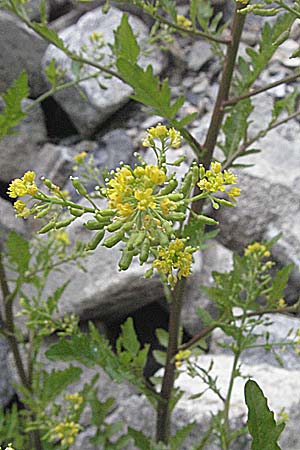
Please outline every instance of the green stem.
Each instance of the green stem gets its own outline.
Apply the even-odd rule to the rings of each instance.
[[[240,356],[240,352],[238,350],[235,354],[231,372],[229,384],[226,398],[224,407],[223,416],[224,420],[223,425],[223,431],[222,450],[229,450],[229,443],[230,445],[229,436],[230,429],[229,426],[229,414],[230,404],[234,383],[236,376],[236,372],[238,361]]]
[[[2,256],[2,250],[0,245],[0,283],[3,296],[4,309],[6,333],[6,338],[9,344],[12,351],[15,363],[19,377],[23,386],[31,392],[32,388],[27,375],[25,369],[21,356],[19,349],[17,340],[15,334],[15,328],[13,310],[13,300],[15,299],[17,292],[17,288],[11,293],[7,282]],[[34,430],[31,434],[31,438],[34,444],[34,450],[43,450],[43,447],[40,435],[39,430]],[[34,414],[30,414],[33,421],[35,420]]]
[[[231,31],[232,35],[232,39],[227,48],[227,52],[225,57],[223,69],[217,97],[205,142],[203,146],[204,150],[204,153],[202,162],[205,168],[208,168],[212,159],[215,147],[222,122],[224,113],[223,102],[227,100],[229,93],[239,45],[245,20],[245,15],[239,14],[239,10],[244,6],[238,2],[233,19]]]
[[[253,89],[246,93],[236,97],[234,97],[223,102],[223,107],[225,107],[233,105],[244,99],[251,97],[271,89],[278,86],[282,84],[285,84],[295,80],[300,77],[300,72],[296,72],[298,73],[283,78],[277,81],[256,89]]]
[[[160,399],[158,403],[156,433],[156,441],[168,444],[170,433],[170,424],[171,408],[170,403],[172,396],[175,374],[175,366],[174,357],[178,350],[178,344],[180,325],[180,318],[182,306],[183,293],[184,283],[183,279],[180,279],[172,293],[172,302],[170,306],[169,331],[169,338],[167,352],[165,370],[160,395]]]

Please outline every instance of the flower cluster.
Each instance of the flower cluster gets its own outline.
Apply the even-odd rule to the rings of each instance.
[[[189,350],[180,350],[175,356],[175,364],[176,368],[178,368],[182,366],[182,362],[188,360],[191,355],[191,351]]]
[[[262,257],[268,257],[270,256],[270,252],[265,245],[258,242],[254,242],[253,244],[248,245],[244,252],[245,257],[246,256],[253,255],[251,254],[256,255],[261,258]]]
[[[18,178],[13,180],[10,184],[7,192],[10,198],[23,197],[27,195],[34,196],[38,193],[38,189],[35,182],[35,173],[32,171],[27,171],[22,178]],[[27,208],[26,203],[18,199],[14,204],[14,208],[16,209],[17,215],[19,217],[27,218],[30,214],[30,210]]]
[[[72,404],[72,408],[76,411],[79,409],[82,404],[84,399],[83,399],[82,395],[79,394],[81,393],[76,392],[73,394],[67,394],[64,396],[65,400],[66,400]]]
[[[230,171],[225,170],[222,173],[222,168],[220,162],[212,162],[210,170],[205,170],[203,166],[200,167],[200,180],[197,184],[202,191],[208,193],[224,192],[227,185],[234,185],[237,181],[237,177]],[[240,196],[240,189],[236,187],[232,187],[227,193],[227,194],[231,200],[235,200],[235,196],[236,197]]]
[[[173,128],[169,128],[169,129],[165,126],[159,123],[156,127],[152,127],[147,130],[147,134],[145,138],[142,142],[144,147],[155,147],[155,139],[159,140],[165,149],[170,148],[179,148],[181,144],[181,133]]]
[[[54,427],[52,434],[52,440],[56,440],[56,439],[60,440],[62,445],[68,445],[68,446],[73,444],[77,435],[81,428],[79,424],[78,424],[73,421],[69,421],[71,422],[64,422],[60,423]]]
[[[120,217],[127,217],[132,215],[136,210],[143,211],[156,208],[156,203],[154,193],[155,188],[165,182],[167,178],[165,171],[153,165],[148,165],[145,167],[137,166],[133,171],[128,165],[118,169],[113,174],[113,178],[111,178],[107,184],[107,196],[109,200],[109,207],[112,209],[116,209],[117,213]]]
[[[87,153],[84,151],[81,152],[76,154],[73,158],[76,163],[79,164],[83,162],[87,156]]]
[[[158,257],[154,260],[152,264],[153,268],[157,269],[159,273],[163,274],[167,276],[167,280],[171,287],[173,287],[177,281],[177,279],[181,279],[183,277],[189,277],[191,273],[192,258],[192,254],[196,249],[189,246],[185,246],[184,240],[178,238],[168,244],[170,245],[166,248],[160,248],[158,252]],[[178,271],[175,275],[174,271]]]
[[[182,15],[177,15],[177,25],[188,30],[190,30],[192,27],[192,23],[189,19]]]

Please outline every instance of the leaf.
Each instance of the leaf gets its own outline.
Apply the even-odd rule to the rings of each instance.
[[[276,272],[274,277],[272,281],[271,291],[268,296],[268,302],[271,306],[272,305],[278,301],[279,299],[283,297],[284,293],[284,289],[286,288],[290,274],[293,269],[294,265],[291,263]]]
[[[248,120],[249,116],[253,110],[253,107],[250,99],[246,99],[242,101],[233,106],[233,107],[228,115],[222,128],[225,136],[225,144],[220,146],[226,157],[227,158],[234,154],[238,149],[242,141],[246,139],[247,132],[249,124]]]
[[[173,22],[177,23],[177,19],[176,2],[173,1],[175,0],[161,0],[160,3],[160,5],[166,13],[170,15],[170,17],[175,21]]]
[[[31,256],[30,251],[29,242],[22,237],[13,230],[9,235],[6,244],[9,261],[15,266],[17,270],[20,275],[24,274],[28,268]]]
[[[43,371],[41,374],[42,376],[42,384],[40,388],[38,395],[44,404],[48,404],[56,398],[67,386],[76,381],[80,378],[82,371],[79,367],[71,366],[63,370],[58,370],[54,369],[50,372]]]
[[[153,69],[150,65],[144,70],[138,65],[130,62],[123,57],[119,57],[117,60],[116,65],[124,81],[134,89],[134,95],[131,95],[133,99],[142,103],[152,108],[156,114],[164,117],[168,120],[172,120],[184,102],[184,97],[180,96],[172,105],[171,100],[171,90],[166,79],[161,83],[158,77],[153,74]]]
[[[132,29],[129,23],[127,13],[122,16],[121,22],[118,28],[114,31],[114,35],[115,39],[113,44],[112,49],[114,53],[117,57],[122,57],[126,60],[133,64],[136,63],[138,57],[140,52],[140,49]]]
[[[169,337],[169,333],[164,329],[159,328],[157,329],[156,329],[155,333],[160,344],[161,345],[166,348],[167,348],[168,344]]]
[[[196,312],[199,317],[203,323],[204,326],[208,326],[213,324],[214,322],[214,320],[211,315],[206,309],[199,307],[197,307],[196,310]]]
[[[111,412],[112,408],[115,403],[115,399],[111,397],[110,397],[103,402],[99,401],[97,397],[97,390],[95,390],[90,393],[89,398],[89,403],[91,407],[92,416],[91,423],[93,425],[97,425],[95,426],[100,427],[103,423],[107,415]]]
[[[138,353],[140,348],[140,344],[136,335],[133,323],[133,320],[130,316],[126,321],[121,327],[122,332],[119,338],[118,337],[117,348],[119,348],[120,349],[123,345],[123,348],[129,352],[132,356],[136,356]]]
[[[166,352],[158,350],[153,350],[153,356],[156,361],[163,366],[166,364]]]
[[[170,437],[170,444],[171,450],[178,450],[188,435],[192,430],[195,427],[196,423],[194,422],[189,424],[178,430],[177,431],[175,435]]]
[[[272,26],[267,22],[265,24],[262,30],[261,39],[258,50],[249,47],[246,51],[250,58],[250,63],[242,58],[240,57],[238,61],[238,66],[240,74],[239,80],[236,80],[236,90],[235,94],[239,95],[248,90],[266,66],[279,46],[282,42],[280,39],[284,33],[287,37],[286,31],[289,30],[295,19],[292,14],[287,13],[279,16],[276,21]]]
[[[89,367],[93,367],[98,360],[97,355],[97,349],[93,345],[93,343],[88,335],[78,334],[80,335],[74,335],[70,340],[62,339],[57,343],[53,345],[46,351],[46,355],[50,360],[73,361],[77,361]]]
[[[148,437],[140,431],[134,429],[130,427],[128,427],[128,435],[132,437],[137,448],[139,448],[141,450],[152,450],[152,447],[150,438]]]
[[[54,29],[50,28],[43,24],[35,22],[31,23],[33,29],[41,36],[48,41],[54,45],[58,48],[67,53],[68,51],[67,47],[65,46],[63,41],[59,36]]]
[[[298,96],[298,90],[296,86],[291,94],[282,99],[274,102],[274,104],[272,112],[272,119],[271,124],[275,122],[275,121],[284,110],[286,110],[288,114],[292,114],[295,110],[296,101]]]
[[[258,384],[252,380],[248,380],[245,386],[245,399],[248,409],[248,421],[247,423],[249,431],[253,439],[252,442],[251,450],[280,450],[277,441],[285,426],[284,422],[277,425],[274,419],[274,413],[268,408],[267,400]]]
[[[15,80],[10,88],[8,88],[6,92],[2,94],[2,98],[4,102],[4,106],[3,110],[0,115],[0,139],[9,134],[13,134],[14,130],[12,129],[27,115],[22,110],[22,100],[28,97],[28,79],[27,75],[25,71],[23,71],[16,80]]]

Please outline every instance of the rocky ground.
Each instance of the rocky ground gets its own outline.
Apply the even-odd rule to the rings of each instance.
[[[0,236],[3,240],[9,230],[14,230],[28,237],[36,227],[32,222],[16,219],[6,194],[9,181],[30,169],[40,176],[45,174],[59,185],[68,187],[68,178],[72,169],[74,155],[83,150],[93,154],[99,170],[115,168],[120,160],[132,162],[132,153],[137,150],[141,151],[141,140],[147,128],[158,123],[162,118],[148,115],[141,106],[129,99],[131,91],[114,80],[101,80],[107,85],[107,90],[99,90],[95,80],[86,81],[81,85],[86,101],[72,88],[53,96],[34,108],[18,128],[17,135],[8,136],[0,142]],[[232,260],[232,251],[239,251],[253,240],[268,239],[283,231],[283,236],[274,248],[273,255],[280,265],[293,261],[296,268],[290,280],[287,298],[291,303],[299,297],[300,276],[298,268],[300,261],[300,189],[299,120],[295,120],[275,129],[258,143],[263,152],[248,157],[246,162],[255,166],[239,172],[239,183],[243,193],[235,209],[223,209],[216,215],[221,224],[221,234],[195,261],[194,273],[189,282],[183,313],[183,323],[187,337],[199,330],[201,322],[194,312],[197,305],[205,306],[213,312],[213,306],[199,289],[199,285],[212,283],[211,270],[229,270]],[[83,322],[90,320],[101,321],[113,342],[121,324],[128,315],[133,315],[140,340],[155,345],[153,325],[154,319],[162,327],[167,327],[168,309],[160,283],[155,277],[146,281],[141,278],[143,271],[137,263],[129,271],[118,273],[115,268],[119,250],[110,250],[100,247],[87,261],[87,274],[72,265],[66,267],[63,273],[52,277],[50,289],[59,285],[66,276],[74,280],[67,288],[60,303],[60,312],[77,313]],[[205,135],[217,89],[220,68],[206,41],[193,42],[181,36],[178,43],[172,45],[167,53],[156,52],[150,58],[156,72],[168,76],[175,96],[183,93],[186,97],[183,112],[199,112],[189,131],[201,141]],[[28,73],[31,90],[27,105],[48,88],[41,70],[54,56],[66,71],[66,80],[72,79],[69,63],[61,53],[31,33],[11,15],[0,11],[0,43],[0,92],[6,89],[24,67]],[[289,414],[288,431],[283,435],[282,448],[289,450],[300,448],[300,440],[298,431],[300,396],[300,360],[296,355],[287,353],[284,358],[285,368],[280,368],[268,354],[263,355],[256,353],[244,356],[244,373],[250,373],[261,385],[270,399],[270,404],[277,413],[284,407]],[[112,29],[119,24],[121,11],[113,7],[105,17],[93,2],[78,6],[67,0],[51,0],[48,5],[48,12],[52,25],[75,50],[86,41],[93,31],[102,31],[108,43],[113,38]],[[153,413],[143,397],[139,396],[127,386],[110,386],[104,374],[101,378],[100,395],[102,399],[114,393],[118,404],[109,417],[111,421],[122,418],[126,423],[143,430],[151,428]],[[178,427],[191,419],[199,424],[184,448],[188,448],[208,426],[209,412],[219,407],[218,399],[205,396],[192,405],[183,398],[175,412],[175,422]],[[257,83],[257,87],[291,74],[300,63],[298,59],[289,60],[290,52],[298,47],[299,29],[295,27],[290,38],[274,56],[270,65]],[[254,133],[267,121],[273,98],[279,99],[291,92],[296,83],[280,86],[256,97],[250,132]],[[213,335],[209,355],[202,356],[201,364],[206,365],[214,354],[215,373],[219,378],[222,389],[226,387],[232,359],[214,344],[221,337]],[[0,388],[0,404],[7,405],[14,394],[4,360],[8,350],[4,342],[0,342],[1,363]],[[231,423],[242,423],[245,417],[241,383],[237,384],[234,396]],[[248,21],[240,50],[243,55],[246,44],[256,45],[260,21],[252,18]],[[275,336],[280,337],[282,330],[300,328],[299,318],[272,317]],[[79,436],[74,449],[97,450],[88,443],[94,428],[88,426]],[[149,21],[144,15],[132,17],[132,24],[142,37],[148,33]],[[77,222],[71,229],[70,234],[78,240],[88,239],[88,232]],[[178,382],[190,393],[195,393],[200,386],[182,376]],[[227,1],[225,5],[218,4],[229,17],[231,4]],[[247,441],[238,443],[238,450],[245,450],[250,447]],[[35,0],[32,0],[32,18],[38,16]],[[156,369],[154,362],[149,361],[149,373]],[[192,154],[184,149],[189,160]],[[86,378],[93,376],[87,369]]]

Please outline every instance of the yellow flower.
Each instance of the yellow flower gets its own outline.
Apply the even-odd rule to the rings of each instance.
[[[18,201],[14,202],[14,205],[13,205],[17,213],[17,217],[19,217],[28,218],[30,214],[30,210],[26,207],[26,203],[25,203],[20,200],[16,200]]]
[[[284,299],[282,298],[281,297],[278,301],[277,306],[278,304],[278,308],[285,308],[287,305]]]
[[[262,244],[258,242],[254,242],[256,243],[250,244],[248,245],[244,252],[244,256],[248,256],[252,254],[256,254],[261,257],[268,257],[270,256],[270,252],[265,245]]]
[[[171,147],[176,148],[180,147],[181,143],[181,136],[180,132],[174,129],[175,128],[170,128],[168,133],[169,135]]]
[[[148,208],[154,208],[155,206],[154,198],[152,194],[153,190],[149,188],[143,191],[137,191],[134,193],[134,197],[138,200],[137,208],[142,211]]]
[[[190,30],[192,27],[192,22],[184,16],[182,15],[177,15],[177,25],[188,30]]]
[[[230,198],[230,199],[235,201],[235,197],[239,197],[241,192],[241,189],[236,187],[234,187],[230,189],[227,193]]]
[[[157,185],[161,184],[165,182],[167,177],[166,176],[165,172],[157,167],[157,166],[152,165],[148,165],[145,169],[145,173],[147,176],[151,181],[153,183],[156,185]]]
[[[180,361],[188,359],[191,355],[191,351],[189,350],[180,350],[175,356],[175,360],[178,361]]]
[[[68,235],[68,233],[64,230],[57,232],[56,236],[55,234],[55,239],[59,242],[60,242],[65,245],[70,245],[70,241]]]
[[[87,156],[87,153],[84,151],[81,152],[77,154],[73,157],[74,161],[79,164],[82,163]]]
[[[146,138],[142,142],[143,146],[150,147],[154,145],[154,139],[158,139],[163,142],[170,147],[177,148],[181,145],[181,133],[173,128],[168,129],[166,126],[159,124],[155,127],[148,128]],[[169,140],[169,145],[168,143]]]
[[[27,189],[25,183],[20,179],[15,179],[10,183],[7,194],[8,192],[9,197],[14,198],[25,196],[27,193]]]
[[[168,275],[169,284],[173,287],[176,282],[177,278],[187,277],[191,275],[192,256],[192,252],[195,250],[190,247],[184,247],[184,241],[177,238],[169,244],[169,248],[160,248],[157,258],[152,263],[153,267],[163,274]],[[173,270],[177,270],[177,275],[173,275]]]
[[[32,184],[34,182],[35,178],[35,172],[31,171],[27,171],[24,175],[23,177],[23,181],[26,183]]]
[[[64,445],[71,445],[75,441],[75,437],[76,437],[81,428],[79,424],[78,424],[73,421],[69,422],[63,422],[59,424],[54,427],[54,432],[52,435],[52,440],[58,439],[61,440],[61,444]]]
[[[175,202],[170,200],[168,197],[164,197],[160,202],[160,206],[162,211],[165,216],[169,215],[170,211],[171,211],[175,210],[177,206]]]
[[[201,178],[197,184],[202,191],[209,193],[224,192],[226,186],[232,184],[236,184],[238,178],[231,172],[226,170],[222,173],[222,168],[220,163],[215,161],[211,163],[211,169],[205,171],[203,166],[200,166],[200,170]],[[233,186],[227,193],[231,200],[233,200],[240,195],[240,189]]]

